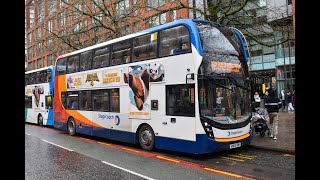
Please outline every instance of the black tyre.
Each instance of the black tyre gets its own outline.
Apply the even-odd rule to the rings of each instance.
[[[43,126],[43,117],[40,113],[38,116],[37,122],[38,120],[38,125],[41,126]]]
[[[155,137],[154,133],[152,129],[149,125],[144,125],[139,129],[138,140],[139,144],[143,150],[152,151],[154,148],[155,141]]]
[[[76,125],[75,120],[71,117],[68,121],[67,125],[68,131],[68,133],[72,136],[76,134]]]

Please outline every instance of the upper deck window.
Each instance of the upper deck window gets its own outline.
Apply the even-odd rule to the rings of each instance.
[[[183,26],[179,26],[171,28],[160,31],[160,57],[181,54],[191,52],[190,35],[188,30],[187,27]]]

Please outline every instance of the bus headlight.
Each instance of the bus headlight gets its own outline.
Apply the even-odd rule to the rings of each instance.
[[[210,124],[211,123],[209,123],[205,120],[203,120],[202,123],[204,129],[208,137],[213,138],[214,138],[212,127]]]

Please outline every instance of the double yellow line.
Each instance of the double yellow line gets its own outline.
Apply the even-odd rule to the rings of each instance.
[[[257,156],[252,156],[241,154],[229,154],[226,156],[218,156],[222,159],[230,160],[234,161],[243,162],[246,160],[251,160],[255,157]]]

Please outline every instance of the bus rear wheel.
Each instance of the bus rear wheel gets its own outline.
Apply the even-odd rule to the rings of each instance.
[[[139,145],[140,145],[142,149],[149,151],[153,150],[154,148],[155,141],[155,137],[154,133],[152,129],[149,125],[143,125],[139,130],[138,139],[139,137]]]
[[[43,126],[43,117],[40,113],[38,116],[38,124],[39,126]]]
[[[72,136],[76,134],[76,127],[75,120],[71,117],[68,121],[67,125],[68,129],[68,133]]]

